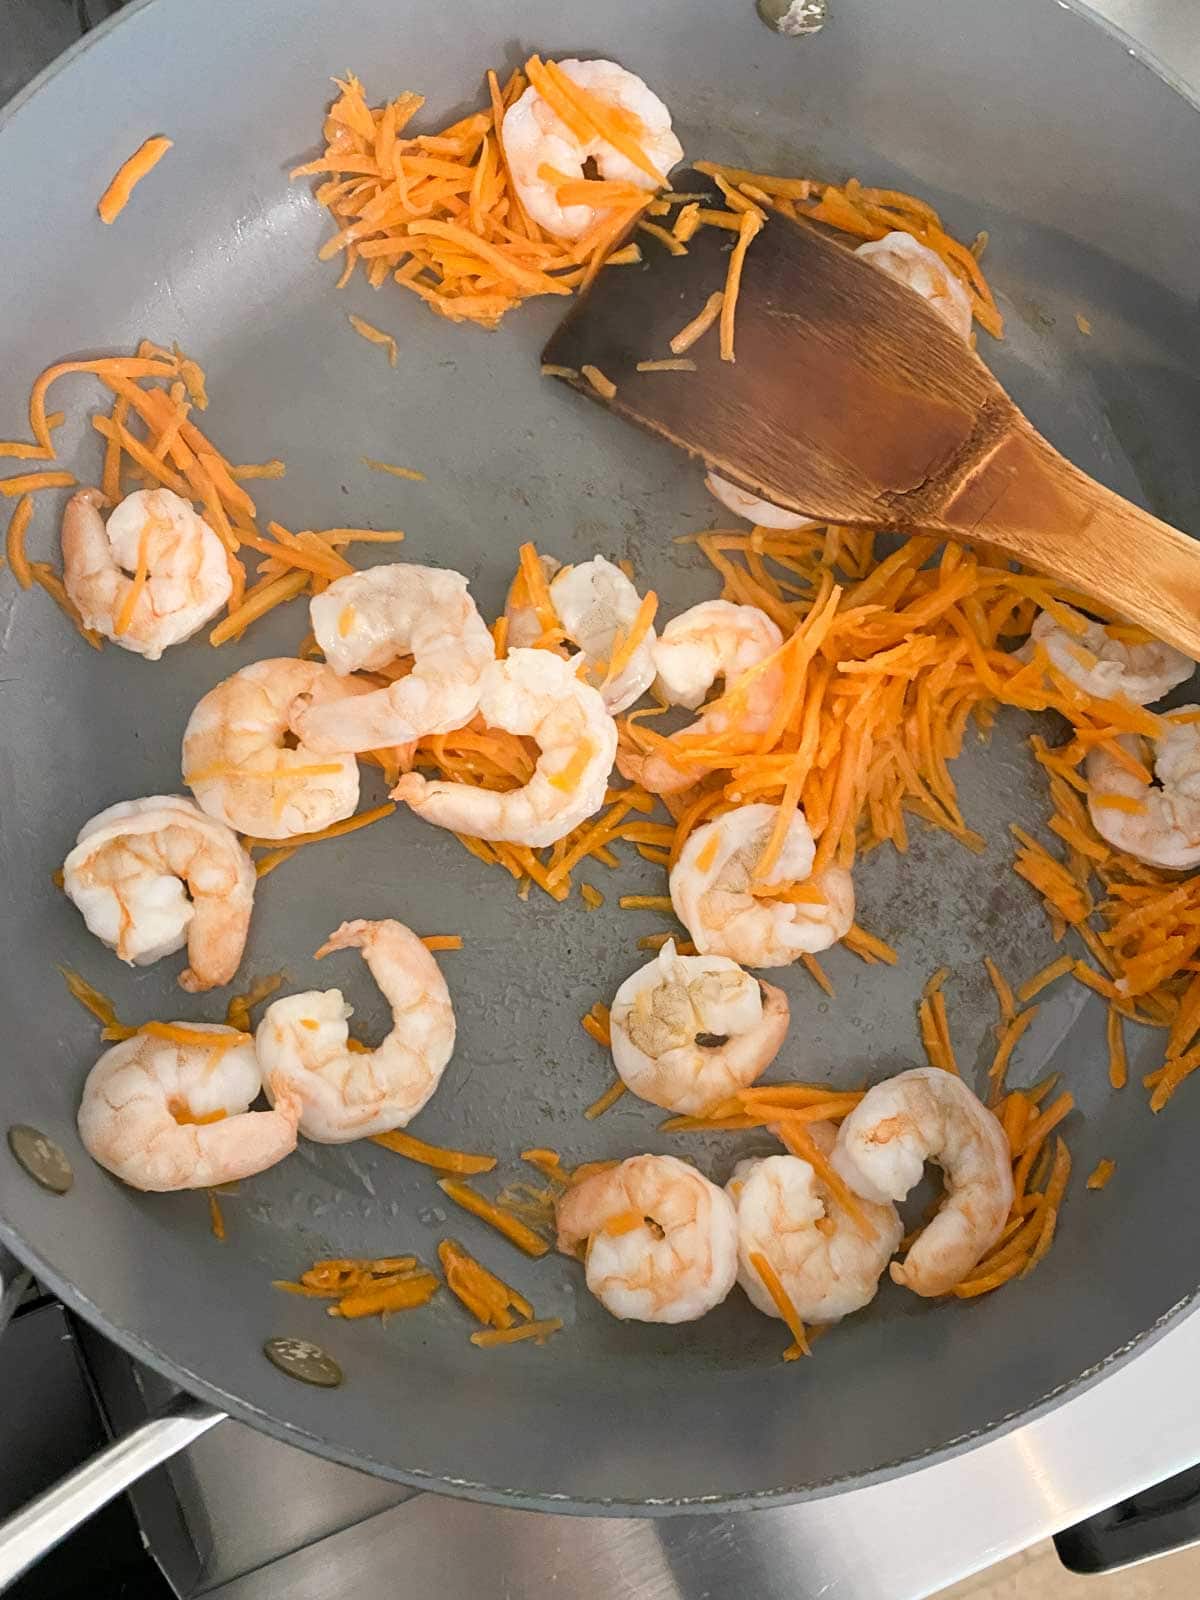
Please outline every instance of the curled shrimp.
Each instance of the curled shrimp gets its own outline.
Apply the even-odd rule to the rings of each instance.
[[[906,232],[896,231],[857,247],[855,253],[888,276],[920,295],[963,340],[971,338],[973,307],[964,285],[937,254]],[[819,525],[817,520],[793,512],[756,496],[710,470],[705,479],[706,487],[726,509],[760,527],[788,531]]]
[[[905,231],[894,231],[879,239],[865,242],[854,253],[894,280],[911,289],[927,302],[964,341],[970,338],[973,318],[972,302],[963,283],[937,254]]]
[[[213,1186],[246,1178],[270,1168],[296,1149],[299,1099],[278,1084],[272,1110],[249,1111],[263,1084],[251,1037],[224,1026],[170,1023],[172,1039],[141,1031],[104,1052],[88,1074],[78,1114],[80,1138],[91,1157],[126,1184],[145,1191],[169,1191]],[[196,1042],[187,1042],[178,1035],[195,1032]]]
[[[482,672],[494,658],[494,641],[468,592],[467,579],[454,571],[396,562],[345,575],[311,600],[310,611],[314,634],[330,666],[339,674],[379,669],[407,654],[414,658],[410,675],[364,694],[353,704],[317,703],[299,717],[296,732],[318,754],[352,752],[409,744],[424,735],[449,733],[467,724],[477,710]]]
[[[902,1262],[891,1264],[892,1280],[927,1298],[946,1294],[965,1277],[995,1243],[1004,1227],[1014,1197],[1009,1146],[998,1120],[955,1075],[936,1068],[917,1068],[899,1074],[872,1087],[841,1125],[831,1161],[837,1172],[856,1193],[873,1202],[901,1201],[921,1179],[927,1161],[939,1165],[945,1178],[946,1200],[933,1220],[923,1228]]]
[[[1181,706],[1162,716],[1163,732],[1155,741],[1132,735],[1121,735],[1116,742],[1137,761],[1152,761],[1155,782],[1149,784],[1122,764],[1108,749],[1098,745],[1089,752],[1085,766],[1089,813],[1096,830],[1109,844],[1151,865],[1171,870],[1187,870],[1200,865],[1200,724],[1177,721],[1176,717],[1200,717],[1200,705]]]
[[[65,508],[61,532],[64,586],[86,625],[121,647],[155,661],[165,649],[190,637],[227,603],[233,586],[222,541],[186,500],[164,488],[135,491],[121,500],[105,522],[100,510],[106,499],[97,488],[84,488],[73,495]]]
[[[650,627],[614,678],[608,667],[639,612],[642,597],[623,571],[600,555],[588,561],[561,569],[550,582],[550,596],[567,638],[578,647],[589,668],[589,680],[598,688],[607,710],[614,714],[627,708],[643,694],[655,677],[655,631]]]
[[[757,607],[716,600],[698,604],[667,622],[654,646],[657,692],[671,704],[697,709],[720,677],[729,689],[739,676],[767,661],[782,646],[782,633],[772,619]],[[623,751],[618,762],[623,775],[655,794],[670,794],[694,785],[707,769],[694,761],[677,766],[664,754]],[[757,674],[745,688],[738,716],[738,726],[748,734],[761,733],[769,724],[783,689],[783,668],[773,663]],[[728,727],[729,713],[720,704],[705,712],[683,732],[690,738],[721,735]]]
[[[789,965],[803,954],[821,952],[845,936],[854,922],[855,898],[850,873],[833,865],[812,877],[815,849],[812,833],[802,812],[797,810],[788,827],[770,885],[755,886],[753,873],[778,818],[778,807],[767,803],[737,807],[691,833],[669,878],[672,905],[701,953],[722,954],[750,968]]]
[[[187,945],[189,965],[178,980],[182,988],[195,992],[228,984],[240,963],[250,923],[257,875],[250,857],[233,832],[181,796],[154,796],[112,805],[85,824],[63,865],[63,889],[81,912],[90,931],[129,964],[147,965]]]
[[[560,205],[556,194],[564,180],[582,180],[588,160],[593,161],[601,177],[652,192],[683,157],[683,148],[671,129],[671,116],[665,104],[639,78],[612,61],[564,59],[557,66],[572,81],[623,116],[630,135],[659,174],[656,180],[602,137],[579,138],[531,85],[505,113],[502,129],[503,150],[519,200],[531,218],[557,238],[577,239],[603,214],[587,204]]]
[[[783,1042],[789,1022],[788,1000],[781,990],[755,980],[731,960],[721,956],[680,957],[670,939],[656,956],[619,987],[611,1008],[611,1047],[616,1070],[628,1088],[640,1098],[678,1113],[700,1116],[756,1080],[772,1062]]]
[[[391,794],[434,825],[480,838],[534,847],[554,844],[602,806],[616,748],[617,729],[598,692],[581,682],[570,664],[549,651],[517,649],[488,668],[482,680],[479,709],[486,726],[534,739],[541,750],[529,784],[503,793],[450,781],[430,781],[416,773],[403,775]]]
[[[274,1084],[282,1084],[301,1102],[300,1132],[319,1143],[344,1143],[405,1126],[430,1099],[454,1050],[456,1023],[448,989],[438,965],[420,939],[402,923],[392,920],[345,922],[316,953],[318,959],[334,951],[358,948],[392,1011],[393,1027],[376,1050],[350,1050],[347,1021],[352,1012],[339,989],[293,994],[271,1004],[261,1020],[255,1038],[260,1062],[269,1076],[268,1095],[274,1095]]]
[[[674,1157],[648,1154],[632,1157],[569,1188],[557,1203],[558,1249],[575,1256],[583,1245],[588,1290],[617,1318],[647,1322],[674,1323],[696,1320],[724,1300],[735,1282],[737,1267],[737,1228],[734,1207],[726,1194],[692,1167]]]
[[[875,1232],[870,1239],[835,1199],[807,1161],[789,1154],[739,1162],[727,1186],[737,1212],[739,1264],[738,1280],[757,1310],[778,1318],[782,1313],[753,1265],[752,1256],[762,1254],[774,1270],[802,1322],[832,1324],[866,1305],[874,1298],[880,1278],[900,1242],[904,1228],[894,1205],[863,1202],[862,1209]],[[808,1130],[827,1129],[830,1146],[834,1141],[828,1124],[814,1124]]]
[[[300,720],[310,706],[335,702],[343,709],[350,697],[368,693],[366,684],[341,678],[327,665],[287,657],[257,661],[222,681],[196,704],[185,730],[183,742],[183,776],[203,810],[241,832],[270,839],[285,839],[295,834],[318,830],[353,814],[359,797],[359,770],[352,754],[318,755],[300,737]]]
[[[1151,638],[1129,644],[1113,634],[1112,627],[1064,606],[1059,609],[1073,620],[1069,627],[1047,612],[1041,612],[1033,622],[1029,644],[1018,653],[1027,660],[1038,645],[1044,650],[1055,667],[1086,693],[1102,698],[1122,697],[1139,705],[1151,704],[1188,679],[1195,670],[1195,661],[1165,643]]]
[[[794,531],[805,527],[818,525],[814,519],[791,511],[756,496],[710,470],[705,477],[705,485],[709,491],[726,509],[758,526],[780,531]]]
[[[649,686],[655,676],[653,627],[649,628],[614,678],[609,665],[625,634],[638,616],[642,598],[626,573],[600,555],[580,564],[564,567],[553,557],[542,553],[538,557],[562,635],[577,646],[588,669],[587,679],[598,689],[609,712],[615,714],[631,705]],[[545,631],[535,607],[528,598],[522,573],[518,573],[509,591],[505,609],[508,649],[536,646]]]

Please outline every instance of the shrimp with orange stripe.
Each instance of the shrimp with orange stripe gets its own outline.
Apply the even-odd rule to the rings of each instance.
[[[482,679],[478,711],[486,726],[535,740],[540,749],[532,779],[519,789],[499,791],[451,781],[427,779],[417,772],[405,774],[390,793],[432,824],[477,838],[538,848],[556,843],[602,806],[617,747],[617,727],[598,692],[580,680],[571,664],[547,650],[517,649],[488,668]]]
[[[112,805],[83,826],[63,865],[63,889],[82,914],[90,931],[128,964],[147,965],[187,945],[189,964],[178,981],[188,991],[202,991],[229,983],[240,963],[250,924],[256,881],[252,860],[232,830],[181,796],[153,796]]]
[[[340,677],[326,664],[292,658],[259,660],[221,682],[195,705],[183,737],[183,777],[204,811],[242,833],[273,840],[321,830],[352,815],[358,803],[359,769],[353,754],[322,754],[305,745],[301,720],[309,709],[334,702],[348,714],[347,700],[370,693],[369,685],[357,679]]]
[[[585,164],[592,160],[602,179],[626,190],[651,192],[665,185],[668,173],[683,157],[682,145],[672,131],[669,110],[641,79],[612,61],[566,59],[540,67],[538,78],[549,94],[566,78],[565,97],[555,96],[558,110],[533,82],[505,113],[502,131],[504,152],[517,194],[529,217],[557,238],[578,239],[597,221],[601,208],[585,202]],[[584,114],[581,118],[570,103],[571,86],[577,86],[589,101],[601,103],[605,121],[625,136],[619,148]]]
[[[855,897],[850,872],[833,864],[814,875],[815,843],[804,813],[797,809],[788,824],[780,851],[766,883],[757,882],[754,873],[779,819],[779,807],[767,803],[736,807],[690,834],[670,875],[669,886],[673,907],[701,953],[722,954],[747,967],[778,967],[826,949],[846,935],[854,923]]]
[[[726,1187],[737,1211],[739,1261],[738,1281],[756,1308],[770,1317],[783,1314],[755,1265],[755,1256],[763,1257],[773,1269],[798,1317],[805,1323],[830,1324],[862,1308],[873,1299],[886,1266],[900,1243],[903,1226],[893,1203],[861,1202],[870,1233],[844,1210],[807,1160],[789,1154],[739,1161]],[[814,1123],[807,1131],[826,1153],[833,1147],[834,1133],[829,1123]]]
[[[352,1011],[339,989],[294,994],[273,1002],[260,1021],[255,1042],[273,1101],[282,1093],[300,1102],[300,1132],[321,1143],[343,1143],[403,1128],[434,1094],[455,1046],[456,1021],[446,981],[425,944],[406,926],[392,919],[345,922],[317,952],[318,959],[334,951],[357,949],[392,1010],[393,1028],[375,1050],[353,1050],[347,1024]]]
[[[331,700],[315,704],[297,720],[297,732],[314,754],[338,754],[411,744],[422,736],[448,733],[467,725],[477,710],[482,676],[495,655],[493,639],[468,591],[467,578],[452,570],[392,562],[339,578],[310,602],[310,614],[315,638],[332,670],[344,678],[353,672],[378,670],[407,655],[413,658],[411,672],[384,687],[372,689],[350,706]]]
[[[646,1154],[632,1157],[569,1188],[557,1204],[558,1249],[569,1256],[583,1255],[587,1287],[615,1317],[658,1324],[694,1321],[722,1302],[735,1284],[737,1268],[737,1226],[733,1204],[724,1192],[688,1164],[670,1156]]]
[[[226,604],[233,589],[224,544],[188,501],[166,488],[136,491],[122,499],[105,521],[100,511],[106,500],[99,489],[87,488],[74,493],[65,508],[61,532],[64,586],[86,625],[124,649],[158,661],[164,650],[192,636]]]
[[[88,1074],[78,1114],[79,1135],[90,1156],[122,1181],[140,1190],[165,1191],[206,1187],[239,1180],[266,1170],[291,1153],[296,1145],[301,1101],[281,1080],[274,1083],[272,1109],[250,1110],[263,1085],[252,1038],[230,1027],[187,1023],[152,1023],[104,1053]]]

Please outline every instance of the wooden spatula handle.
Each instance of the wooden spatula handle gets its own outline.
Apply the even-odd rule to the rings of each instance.
[[[1031,567],[1086,592],[1194,658],[1200,659],[1200,543],[1097,483],[1065,459],[1019,416],[944,502],[939,520],[947,532],[997,544]]]

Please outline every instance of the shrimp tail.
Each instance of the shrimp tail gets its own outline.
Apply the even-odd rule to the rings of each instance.
[[[343,923],[324,943],[315,953],[315,959],[321,959],[334,952],[349,949],[364,949],[368,946],[371,936],[372,924],[363,918]]]

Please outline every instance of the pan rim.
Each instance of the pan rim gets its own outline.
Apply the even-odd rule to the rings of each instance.
[[[1200,1282],[1135,1337],[1017,1411],[1007,1413],[929,1449],[895,1458],[865,1472],[845,1473],[797,1486],[657,1499],[590,1498],[547,1490],[517,1489],[396,1466],[360,1452],[351,1451],[248,1402],[196,1374],[141,1335],[122,1327],[67,1279],[12,1225],[0,1216],[0,1241],[76,1314],[129,1355],[189,1393],[220,1408],[228,1416],[296,1448],[410,1488],[508,1509],[564,1514],[656,1517],[670,1515],[731,1513],[801,1504],[877,1484],[947,1460],[1037,1421],[1069,1399],[1086,1392],[1134,1358],[1147,1352],[1162,1336],[1200,1306]],[[1148,71],[1190,108],[1200,114],[1200,88],[1189,84],[1118,24],[1101,15],[1087,0],[1043,0],[1103,33],[1139,67]],[[157,4],[157,0],[130,0],[124,8],[85,34],[39,73],[0,110],[0,135],[34,98],[98,44]]]

